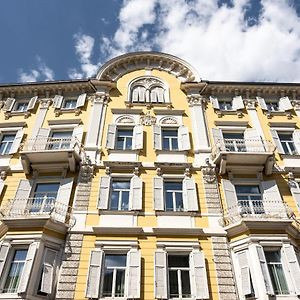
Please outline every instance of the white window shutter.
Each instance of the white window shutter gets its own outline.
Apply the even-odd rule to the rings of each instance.
[[[165,89],[161,87],[158,87],[157,90],[158,102],[160,103],[164,103],[165,101],[164,92],[165,94]]]
[[[233,110],[237,110],[244,109],[244,103],[242,97],[243,96],[235,96],[234,98],[233,96],[232,104],[232,108]]]
[[[139,102],[138,95],[139,97],[138,87],[135,87],[132,91],[132,102]]]
[[[164,210],[164,182],[162,177],[160,176],[155,176],[153,179],[153,185],[154,189],[153,193],[154,197],[154,209],[160,211]]]
[[[220,109],[219,102],[217,98],[217,97],[210,96],[210,102],[211,102],[214,109],[218,109],[219,110]]]
[[[188,211],[198,211],[198,203],[196,186],[195,182],[193,178],[185,177],[183,180],[183,197],[184,209]]]
[[[23,129],[19,129],[16,133],[15,138],[12,144],[11,148],[9,152],[9,154],[12,154],[17,153],[22,140],[24,134],[24,130]]]
[[[146,98],[145,100],[146,96],[146,91],[145,87],[141,87],[140,85],[139,90],[139,102],[145,102]]]
[[[161,126],[155,124],[154,126],[153,124],[153,135],[154,149],[159,150],[163,149],[162,148],[162,139]]]
[[[231,181],[229,180],[222,179],[222,183],[225,197],[227,206],[228,213],[234,215],[238,213],[238,203],[236,194],[235,187]]]
[[[39,128],[36,139],[36,141],[33,146],[34,150],[42,150],[46,149],[48,140],[50,133],[50,129],[46,128]]]
[[[42,270],[41,286],[40,291],[47,294],[51,294],[54,280],[55,272],[55,263],[57,255],[57,251],[49,248],[45,248],[44,255]]]
[[[225,146],[223,137],[222,130],[218,128],[212,128],[211,131],[212,129],[212,134],[214,142],[214,145],[219,148],[218,149],[222,151],[223,150],[225,150]]]
[[[0,179],[0,197],[4,188],[5,184],[3,179]]]
[[[286,216],[285,210],[281,195],[275,180],[272,180],[268,181],[263,181],[261,182],[261,186],[263,190],[263,207],[266,213],[273,214],[283,214],[283,216]]]
[[[7,100],[5,102],[3,109],[6,112],[10,112],[12,110],[16,100],[15,98],[7,98]]]
[[[29,199],[30,193],[32,189],[33,181],[31,180],[24,179],[20,179],[20,180],[14,199],[11,209],[15,214],[23,214],[27,205]]]
[[[202,252],[198,250],[193,250],[190,254],[190,261],[192,278],[194,287],[195,287],[194,294],[195,298],[198,299],[209,299],[209,294],[206,269],[204,256]]]
[[[2,243],[2,245],[0,247],[0,279],[1,279],[4,268],[5,262],[6,264],[6,259],[8,255],[10,247],[10,244],[8,243]],[[3,281],[3,278],[2,279]]]
[[[98,299],[100,290],[101,272],[103,257],[103,251],[100,249],[95,250],[91,251],[89,268],[88,273],[86,291],[86,297],[89,298],[94,299],[94,298]]]
[[[143,186],[142,179],[138,176],[135,175],[131,178],[130,183],[130,197],[129,195],[130,210],[142,210],[142,184]]]
[[[56,201],[63,204],[67,206],[69,205],[70,199],[71,194],[74,180],[74,178],[65,178],[61,180],[60,185],[58,192]]]
[[[279,99],[279,109],[285,111],[292,110],[293,108],[293,107],[288,97],[283,97]]]
[[[33,110],[35,107],[38,97],[39,96],[35,96],[31,98],[29,102],[27,107],[27,111]]]
[[[35,242],[31,243],[28,249],[28,250],[25,262],[19,284],[17,291],[19,293],[24,293],[26,292],[29,281],[31,275],[31,271],[33,266],[33,264],[35,257],[36,251],[38,247],[39,243],[38,242]]]
[[[257,101],[260,106],[262,110],[268,110],[268,108],[266,104],[265,99],[261,97],[256,97]]]
[[[115,143],[117,127],[115,124],[112,124],[108,125],[107,137],[106,146],[107,149],[114,149],[115,147]]]
[[[274,129],[270,129],[271,135],[274,143],[278,152],[278,153],[283,154],[285,153],[279,138],[277,131]]]
[[[109,176],[102,176],[100,179],[100,186],[99,193],[97,209],[108,209],[108,204],[110,192],[111,181],[111,177]]]
[[[300,130],[298,129],[296,130],[294,130],[293,135],[293,140],[298,154],[300,154]]]
[[[154,89],[151,89],[150,93],[150,97],[151,103],[154,103],[158,102],[157,92],[157,88],[152,88]]]
[[[127,298],[132,299],[136,299],[140,298],[141,270],[141,255],[139,250],[135,249],[134,250],[130,250],[127,254],[127,264],[126,271],[127,279],[126,294]]]
[[[133,150],[142,149],[143,147],[143,125],[139,124],[135,126],[134,125],[133,132]]]
[[[88,94],[84,93],[80,95],[79,95],[77,99],[76,106],[76,108],[79,108],[84,106],[85,104],[86,99],[87,95]]]
[[[190,150],[191,148],[190,142],[189,133],[188,127],[181,125],[183,126],[179,126],[178,131],[178,142],[179,150],[184,150],[182,151]]]
[[[155,284],[154,288],[155,298],[160,299],[168,299],[168,295],[167,276],[167,253],[164,251],[157,251],[156,250],[154,259],[155,267],[155,272],[154,276]]]
[[[72,143],[71,147],[73,148],[78,142],[81,146],[83,134],[83,125],[79,125],[77,126],[73,129],[72,138]]]
[[[300,210],[300,191],[299,184],[297,182],[293,182],[289,184],[290,190],[297,204],[299,212]]]
[[[244,132],[245,145],[248,152],[265,152],[264,145],[260,136],[255,128],[247,128]]]
[[[298,260],[293,246],[288,244],[284,244],[282,248],[282,253],[286,259],[289,272],[292,278],[292,279],[296,294],[299,295],[300,295],[300,268]]]
[[[63,96],[61,95],[55,95],[53,99],[53,107],[58,109],[61,108],[63,100]]]
[[[251,294],[251,283],[250,270],[248,258],[248,250],[245,250],[238,253],[237,254],[240,270],[241,274],[241,278],[242,292],[244,296]]]

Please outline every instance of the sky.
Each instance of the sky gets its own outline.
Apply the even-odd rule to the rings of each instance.
[[[185,60],[197,69],[201,78],[206,80],[241,81],[300,82],[300,0],[50,0],[2,0],[0,4],[0,83],[7,83],[78,79],[94,77],[101,66],[110,59],[116,56],[133,51],[160,51],[177,56]]]

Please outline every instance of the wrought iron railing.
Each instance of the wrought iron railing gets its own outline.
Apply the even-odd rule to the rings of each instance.
[[[289,218],[289,214],[290,210],[286,204],[282,202],[278,201],[264,200],[241,200],[237,204],[224,209],[224,222],[226,226],[230,224],[235,223],[243,219],[254,220],[282,219],[286,219]]]
[[[264,140],[260,139],[221,139],[216,143],[212,150],[212,155],[213,159],[218,156],[219,152],[236,152],[257,153],[272,152],[275,150],[275,146],[269,141]]]
[[[82,148],[80,143],[77,139],[73,137],[67,138],[54,138],[51,137],[47,138],[40,138],[30,139],[26,140],[23,146],[22,147],[22,151],[42,151],[47,150],[45,151],[56,150],[70,150],[75,149],[79,150]]]
[[[19,198],[15,198],[10,200],[5,206],[0,209],[0,219],[15,218],[22,218],[29,219],[49,216],[53,221],[63,223],[69,227],[72,227],[75,223],[75,218],[73,215],[73,209],[69,206],[59,202],[54,200],[56,199],[52,197],[36,197],[32,198],[25,198],[27,199]]]

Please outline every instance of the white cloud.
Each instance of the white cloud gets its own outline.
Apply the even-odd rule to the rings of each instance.
[[[261,0],[262,9],[259,15],[254,17],[256,21],[252,27],[245,18],[246,13],[254,2],[250,0],[235,0],[231,6],[224,5],[218,6],[218,0],[124,0],[123,5],[119,13],[119,26],[112,38],[103,37],[101,43],[101,51],[109,58],[130,51],[148,50],[155,49],[172,54],[184,59],[197,68],[202,78],[212,80],[263,81],[300,81],[300,19],[297,15],[296,11],[291,5],[291,1],[283,0]]]
[[[38,56],[36,57],[37,63],[37,67],[27,72],[22,69],[19,70],[19,80],[22,82],[27,82],[46,81],[50,81],[54,80],[54,74],[53,70],[48,67],[42,59]]]

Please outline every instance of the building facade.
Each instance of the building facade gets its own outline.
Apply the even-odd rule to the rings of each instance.
[[[300,293],[300,99],[300,84],[221,82],[202,80],[196,70],[186,62],[168,54],[152,52],[137,52],[116,57],[102,66],[94,79],[0,85],[0,192],[0,299],[212,299],[216,300],[261,299],[299,299]]]

